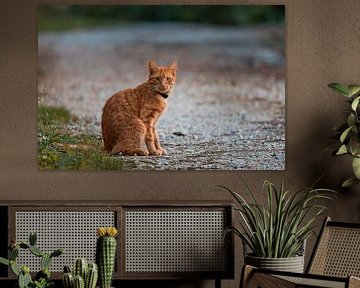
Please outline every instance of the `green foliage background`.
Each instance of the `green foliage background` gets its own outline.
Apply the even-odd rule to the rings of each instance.
[[[218,25],[228,25],[237,26],[252,25],[274,23],[284,23],[285,13],[285,5],[51,5],[43,5],[38,7],[39,31],[70,29],[74,27],[78,28],[108,24],[123,24],[137,22],[177,22],[206,23]]]

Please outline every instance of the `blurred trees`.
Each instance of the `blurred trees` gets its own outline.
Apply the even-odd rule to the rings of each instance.
[[[43,5],[39,7],[39,29],[44,31],[52,28],[47,26],[53,21],[58,21],[63,20],[76,22],[81,25],[82,22],[85,26],[90,23],[93,25],[105,23],[158,22],[184,22],[209,23],[219,25],[251,25],[265,23],[284,23],[285,13],[285,5],[183,5],[51,5]]]

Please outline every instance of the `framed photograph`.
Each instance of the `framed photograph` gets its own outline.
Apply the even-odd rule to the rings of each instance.
[[[38,10],[38,163],[41,170],[225,170],[285,170],[285,5],[189,5],[39,5]]]

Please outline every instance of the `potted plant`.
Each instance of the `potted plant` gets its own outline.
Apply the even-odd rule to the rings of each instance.
[[[339,83],[332,83],[327,86],[339,94],[347,98],[347,102],[349,103],[351,107],[349,111],[347,111],[347,117],[346,122],[342,123],[333,128],[337,134],[336,136],[339,140],[340,144],[334,152],[333,154],[339,156],[349,154],[352,158],[352,166],[354,174],[354,177],[352,177],[343,182],[342,187],[347,187],[356,184],[360,183],[360,109],[359,105],[360,99],[360,85],[346,85]]]
[[[64,251],[63,249],[58,249],[50,253],[46,253],[41,250],[36,244],[37,240],[37,235],[34,233],[30,233],[29,239],[29,243],[22,242],[16,243],[12,243],[9,249],[8,254],[8,259],[0,257],[0,263],[5,265],[10,266],[11,271],[18,277],[18,281],[17,288],[49,288],[54,286],[54,282],[50,280],[51,271],[50,273],[50,267],[53,258],[62,255]],[[32,254],[40,258],[40,266],[41,270],[36,274],[33,280],[30,272],[30,268],[25,265],[20,266],[16,261],[20,253],[20,249],[27,250]]]
[[[118,232],[115,227],[101,227],[97,229],[97,236],[98,236],[96,248],[96,261],[98,266],[99,272],[99,288],[111,288],[112,277],[114,270],[115,263],[116,257],[116,249],[117,243],[116,239]]]
[[[303,273],[304,263],[304,250],[305,242],[314,231],[316,219],[325,212],[326,207],[318,204],[318,200],[325,199],[331,199],[331,195],[334,191],[327,189],[323,189],[305,188],[295,193],[289,191],[285,191],[283,183],[279,189],[267,179],[264,183],[264,188],[267,194],[267,202],[265,206],[260,204],[256,199],[253,193],[243,180],[247,193],[250,197],[252,201],[247,201],[241,195],[226,187],[220,186],[231,194],[237,203],[232,206],[240,216],[239,227],[228,227],[225,232],[227,233],[231,232],[240,237],[245,248],[244,253],[245,263],[256,267],[274,270],[296,272]],[[250,249],[250,253],[246,252]]]
[[[98,277],[98,267],[96,263],[90,262],[85,258],[77,258],[74,264],[73,272],[69,266],[64,266],[64,271],[62,279],[63,284],[63,288],[73,288],[77,287],[82,288],[96,288],[96,285]]]
[[[116,259],[116,249],[117,243],[116,239],[118,232],[115,227],[99,227],[96,232],[98,237],[96,248],[96,263],[90,262],[85,258],[79,258],[75,260],[73,272],[69,266],[64,266],[63,281],[63,287],[66,288],[113,288],[111,285]],[[97,282],[99,286],[96,286]]]

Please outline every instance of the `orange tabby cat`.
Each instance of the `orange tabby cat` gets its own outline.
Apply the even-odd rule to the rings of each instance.
[[[103,109],[102,120],[101,124],[105,150],[114,154],[122,153],[124,155],[162,155],[166,154],[166,150],[161,147],[156,127],[157,121],[167,107],[167,103],[166,99],[171,92],[175,83],[177,65],[175,60],[169,67],[159,67],[153,61],[149,61],[149,77],[148,81],[133,89],[129,89],[118,92],[108,99]]]

